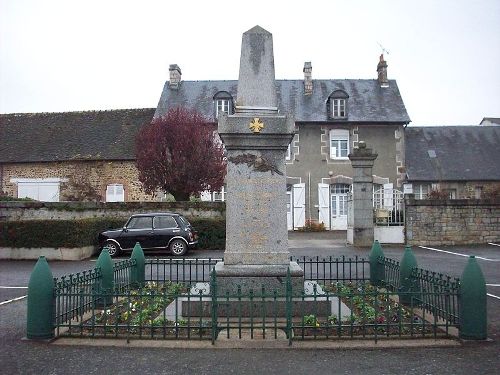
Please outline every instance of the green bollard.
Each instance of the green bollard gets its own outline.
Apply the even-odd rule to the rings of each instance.
[[[112,295],[114,285],[113,262],[106,247],[101,251],[94,268],[101,268],[101,278],[98,287],[97,293],[96,308],[103,308],[111,305],[113,300]]]
[[[381,246],[378,240],[375,240],[372,246],[371,251],[369,255],[370,273],[370,281],[372,285],[377,286],[382,286],[385,282],[385,269],[384,265],[379,263],[378,259],[381,257],[385,257]]]
[[[131,285],[137,287],[143,286],[145,281],[145,258],[143,250],[139,242],[137,242],[134,247],[130,258],[136,260],[136,266],[132,268],[131,267],[130,276]]]
[[[459,289],[459,321],[460,325],[459,334],[460,338],[472,340],[485,340],[487,337],[487,294],[485,280],[481,269],[474,256],[470,256],[467,264],[462,274]]]
[[[46,340],[54,338],[54,293],[54,281],[52,273],[45,257],[40,256],[31,274],[28,286],[27,309],[27,338],[37,340]]]
[[[416,292],[415,284],[415,280],[411,278],[412,269],[417,267],[417,262],[415,257],[410,246],[406,246],[400,265],[400,284],[399,293],[400,302],[406,304],[410,304],[411,302],[412,296],[407,294],[409,292]]]

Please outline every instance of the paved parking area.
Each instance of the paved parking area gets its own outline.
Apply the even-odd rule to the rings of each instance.
[[[35,261],[0,261],[0,373],[19,374],[85,374],[92,373],[125,374],[144,372],[159,374],[214,374],[223,373],[252,374],[264,372],[271,374],[340,373],[351,374],[376,373],[391,374],[496,374],[500,365],[500,294],[500,247],[495,244],[485,244],[480,246],[466,247],[413,247],[414,252],[420,267],[460,277],[469,255],[476,255],[486,279],[488,294],[488,332],[491,342],[468,342],[457,348],[415,348],[383,350],[362,349],[354,350],[279,350],[279,354],[274,350],[248,349],[227,350],[207,349],[203,350],[115,347],[60,346],[21,341],[25,335],[26,303],[26,289]],[[291,254],[299,256],[367,256],[370,249],[360,249],[346,246],[343,238],[330,234],[292,234],[289,239]],[[93,268],[96,259],[76,262],[49,262],[54,276],[77,272]],[[385,256],[400,260],[403,252],[402,246],[384,246]],[[189,255],[195,257],[222,257],[223,251],[194,251]],[[6,302],[19,297],[16,301]]]

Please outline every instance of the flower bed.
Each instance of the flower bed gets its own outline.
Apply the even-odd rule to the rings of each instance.
[[[205,322],[184,319],[177,315],[175,320],[169,319],[166,312],[167,306],[178,297],[188,293],[187,288],[181,284],[168,282],[164,283],[148,282],[142,289],[132,289],[127,293],[114,296],[113,303],[101,309],[92,309],[90,317],[76,324],[71,324],[65,335],[69,336],[100,337],[164,338],[188,338],[197,337],[209,339],[211,334],[210,325]]]
[[[446,331],[440,328],[436,322],[429,322],[416,313],[420,311],[417,305],[411,306],[405,306],[397,302],[397,294],[382,291],[368,283],[357,284],[353,283],[336,283],[324,286],[324,290],[332,296],[337,296],[350,309],[351,314],[339,317],[335,314],[322,318],[311,315],[304,316],[299,324],[294,324],[294,336],[304,338],[313,336],[362,337],[385,336],[389,337],[438,336],[447,336]]]

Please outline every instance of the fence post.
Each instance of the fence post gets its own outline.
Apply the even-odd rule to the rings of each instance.
[[[218,316],[217,295],[217,285],[215,268],[213,268],[210,277],[211,306],[212,334],[211,340],[213,346],[217,337],[218,324],[217,320]]]
[[[379,262],[379,258],[384,256],[382,248],[378,240],[375,240],[372,246],[371,251],[369,255],[370,273],[370,283],[375,286],[382,286],[385,282],[385,266]]]
[[[145,281],[145,258],[143,250],[139,242],[136,242],[131,255],[131,260],[135,260],[136,264],[131,268],[130,276],[130,282],[132,286],[137,287],[143,286]]]
[[[101,308],[108,306],[112,304],[112,294],[114,287],[114,281],[113,262],[106,247],[101,252],[96,263],[95,268],[100,268],[101,273],[101,277],[98,283],[98,289],[97,294],[96,307]]]
[[[46,340],[54,338],[54,281],[52,273],[45,257],[40,256],[31,274],[28,286],[27,309],[27,338],[35,340]]]
[[[460,325],[459,332],[459,336],[464,339],[475,340],[483,340],[487,338],[487,310],[486,306],[487,302],[486,286],[484,277],[481,269],[474,256],[470,256],[467,264],[462,274],[459,289],[459,321]]]
[[[292,320],[292,307],[293,309],[292,300],[293,292],[292,288],[291,275],[290,269],[288,266],[287,273],[285,293],[285,300],[286,304],[285,308],[286,312],[286,333],[288,340],[288,345],[291,346],[292,344],[293,333]]]
[[[411,246],[406,246],[404,252],[400,265],[400,281],[399,296],[400,302],[406,304],[410,304],[412,297],[409,293],[414,291],[414,285],[415,283],[412,277],[412,270],[417,267],[417,262],[415,257],[412,251]]]

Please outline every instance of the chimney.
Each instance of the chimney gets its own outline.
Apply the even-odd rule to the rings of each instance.
[[[381,53],[379,62],[377,66],[378,80],[379,84],[383,87],[389,87],[387,76],[387,63],[384,59],[383,53],[382,55]]]
[[[306,62],[305,61],[303,70],[304,74],[304,94],[307,95],[311,95],[313,91],[312,74],[312,67],[311,62]]]
[[[169,67],[170,78],[169,83],[169,87],[174,90],[176,90],[179,88],[181,81],[181,75],[182,75],[180,67],[176,64],[171,64]]]

